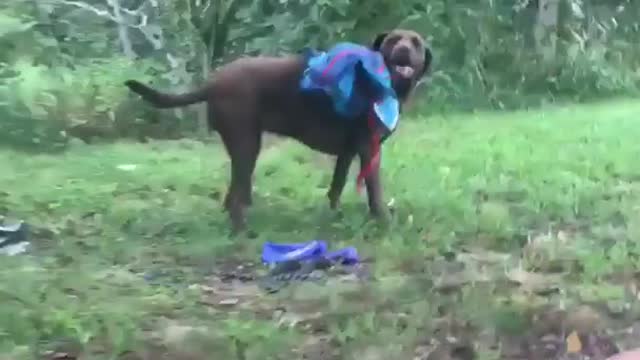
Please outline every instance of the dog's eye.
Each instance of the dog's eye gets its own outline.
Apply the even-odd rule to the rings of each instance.
[[[402,36],[395,35],[390,37],[384,42],[389,46],[393,46],[400,41],[401,37]]]
[[[414,46],[419,49],[422,45],[422,43],[419,38],[414,36],[414,37],[411,38],[411,41]]]

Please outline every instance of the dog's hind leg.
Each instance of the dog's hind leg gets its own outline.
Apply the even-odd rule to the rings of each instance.
[[[252,178],[261,145],[261,132],[256,128],[226,128],[218,123],[218,131],[222,138],[231,160],[231,176],[229,188],[224,201],[224,207],[228,211],[234,232],[238,232],[242,230],[246,227],[246,208],[252,203]],[[255,124],[255,121],[247,121],[246,124]],[[245,121],[238,119],[233,119],[239,121]]]
[[[252,199],[252,180],[260,150],[261,150],[261,133],[257,131],[255,135],[252,133],[246,135],[245,142],[245,146],[242,152],[239,156],[243,159],[239,171],[240,180],[242,184],[241,191],[243,203],[247,206],[251,206],[253,202]]]

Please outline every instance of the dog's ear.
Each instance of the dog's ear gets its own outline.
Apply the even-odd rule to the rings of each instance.
[[[422,77],[427,74],[431,72],[431,68],[433,59],[433,55],[430,46],[425,45],[424,63],[423,66],[422,72],[420,73],[420,77]]]
[[[388,34],[388,32],[385,32],[377,34],[373,41],[371,46],[374,51],[379,51],[382,44],[382,43],[387,36]]]

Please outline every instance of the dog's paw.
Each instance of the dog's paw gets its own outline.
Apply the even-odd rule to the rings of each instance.
[[[340,200],[339,195],[337,195],[333,194],[331,191],[327,193],[327,197],[329,200],[329,206],[331,210],[337,210],[340,205]]]
[[[381,206],[379,207],[372,207],[370,211],[371,216],[377,221],[381,223],[389,223],[391,219],[391,215],[390,211],[386,208]]]

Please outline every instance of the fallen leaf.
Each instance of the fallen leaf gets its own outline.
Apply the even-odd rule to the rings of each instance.
[[[517,268],[507,272],[506,276],[511,281],[519,284],[524,290],[536,293],[545,292],[556,290],[559,288],[560,277],[530,272],[526,271],[521,268]]]
[[[199,290],[206,294],[213,294],[216,292],[214,288],[210,286],[199,284],[192,284],[187,288],[194,290]]]
[[[277,315],[274,314],[276,318],[277,326],[282,327],[292,328],[297,326],[300,324],[308,324],[314,321],[322,318],[323,314],[322,312],[309,313],[305,313],[307,314],[288,312],[282,312]]]
[[[224,299],[219,302],[219,305],[223,305],[228,306],[236,305],[239,303],[239,299],[235,298],[232,298],[228,299]]]
[[[576,331],[574,331],[567,337],[566,342],[566,352],[569,353],[580,353],[582,349],[582,344],[580,339]]]

